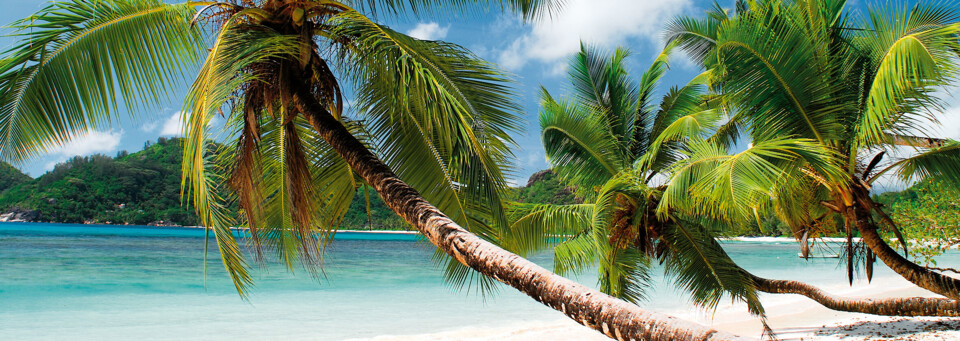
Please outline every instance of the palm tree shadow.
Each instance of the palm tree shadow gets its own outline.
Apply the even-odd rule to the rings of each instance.
[[[914,334],[926,332],[947,331],[955,331],[960,329],[960,319],[924,318],[901,318],[897,319],[882,321],[863,321],[848,325],[823,327],[813,332],[814,336],[826,336],[860,338],[863,337],[875,337],[890,338],[908,336]]]

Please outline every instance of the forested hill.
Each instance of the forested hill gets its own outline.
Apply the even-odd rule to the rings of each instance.
[[[16,168],[5,162],[0,162],[0,192],[2,192],[17,185],[28,182],[32,180],[29,176],[21,172]]]
[[[180,139],[161,139],[156,143],[147,145],[144,150],[131,154],[122,151],[115,157],[99,155],[74,158],[58,165],[51,171],[36,179],[32,179],[7,163],[0,163],[0,220],[15,220],[49,222],[126,224],[197,225],[197,219],[191,207],[181,207],[180,190],[182,146]],[[956,229],[960,194],[936,183],[923,183],[901,192],[888,192],[877,197],[878,201],[888,207],[895,220],[901,221],[906,233],[922,238],[922,229],[930,219]],[[342,229],[402,230],[407,228],[406,224],[384,205],[376,193],[369,189],[370,217],[367,213],[367,203],[362,191],[358,191],[341,225]],[[525,185],[516,189],[511,195],[512,200],[525,203],[566,204],[578,202],[571,189],[561,183],[550,170],[534,173]],[[772,215],[761,217],[759,224],[748,224],[724,233],[731,235],[789,235],[791,230]],[[924,221],[916,217],[918,214],[926,217]],[[946,216],[939,212],[950,212]]]
[[[193,225],[198,221],[190,208],[180,206],[180,187],[181,149],[179,139],[161,139],[156,143],[147,145],[144,150],[131,154],[122,151],[115,157],[100,155],[73,158],[59,164],[51,171],[39,177],[9,188],[0,193],[0,208],[5,212],[19,213],[21,220],[51,222],[78,223],[89,222],[93,223],[144,224],[155,223]]]
[[[574,190],[561,183],[554,173],[550,170],[543,170],[532,174],[527,182],[526,186],[518,188],[515,193],[515,200],[524,203],[553,204],[571,204],[579,202],[574,195]]]
[[[181,206],[180,191],[182,147],[180,139],[162,139],[147,145],[144,150],[134,153],[121,152],[114,157],[99,155],[73,158],[56,166],[53,170],[34,180],[7,164],[0,164],[0,212],[5,220],[72,223],[194,225],[199,224],[192,208]],[[407,228],[405,223],[384,205],[376,193],[369,190],[370,216],[368,220],[366,200],[361,190],[357,193],[342,223],[342,229],[402,230]],[[572,192],[560,183],[550,171],[542,171],[532,175],[526,186],[516,189],[515,199],[522,202],[563,204],[575,202]]]

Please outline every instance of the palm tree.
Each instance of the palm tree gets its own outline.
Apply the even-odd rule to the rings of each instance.
[[[717,129],[724,112],[720,97],[708,93],[707,85],[711,72],[706,72],[683,87],[671,89],[656,106],[651,95],[668,65],[668,55],[674,47],[670,44],[643,75],[640,85],[634,86],[622,65],[627,51],[620,49],[611,55],[583,47],[570,66],[573,95],[572,101],[558,101],[545,90],[542,95],[541,125],[545,150],[553,167],[587,202],[583,204],[559,205],[514,204],[510,210],[512,228],[499,242],[508,249],[523,254],[552,246],[556,261],[554,271],[561,274],[597,264],[599,287],[606,293],[634,302],[641,301],[653,259],[665,264],[668,275],[677,275],[679,286],[691,291],[694,301],[709,308],[725,293],[745,302],[754,313],[763,314],[762,308],[753,290],[771,293],[791,293],[804,295],[831,309],[880,315],[913,316],[958,316],[957,301],[931,298],[851,299],[832,295],[806,283],[762,278],[742,269],[729,258],[711,234],[713,228],[720,229],[731,222],[696,219],[697,211],[687,214],[678,210],[669,210],[662,216],[656,212],[661,197],[668,187],[653,185],[655,174],[676,170],[673,166],[684,160],[688,146],[710,146],[702,141],[716,141],[730,134],[730,125]],[[803,151],[795,143],[781,145]],[[635,103],[627,106],[616,102]]]
[[[195,72],[196,76],[185,101],[183,191],[197,209],[203,224],[213,231],[224,265],[242,296],[251,283],[247,262],[229,227],[235,224],[246,226],[259,260],[267,250],[292,270],[297,261],[316,270],[324,247],[357,187],[365,184],[375,189],[383,201],[442,251],[457,260],[461,269],[471,269],[511,286],[587,326],[619,339],[658,340],[733,339],[737,337],[649,312],[556,275],[477,236],[505,225],[504,205],[500,201],[517,107],[509,98],[509,81],[495,68],[456,45],[414,39],[371,20],[371,15],[418,14],[444,8],[465,9],[469,4],[500,6],[531,18],[542,12],[546,1],[495,2],[271,0],[166,4],[158,0],[78,0],[56,3],[13,25],[22,41],[4,54],[0,67],[0,156],[17,163],[114,120],[121,102],[131,113],[157,103]],[[343,104],[343,85],[351,85],[361,119],[351,117]],[[239,217],[227,216],[224,207],[235,201],[243,214]],[[217,116],[224,117],[222,130],[211,121]],[[221,149],[209,139],[216,137],[225,142]]]
[[[725,293],[746,303],[752,313],[762,316],[763,311],[749,276],[738,268],[716,241],[708,227],[711,222],[673,210],[659,215],[657,209],[665,188],[656,184],[662,171],[677,160],[686,142],[709,137],[725,115],[720,98],[710,95],[708,87],[710,72],[700,75],[684,86],[671,88],[658,103],[654,93],[669,65],[669,56],[674,46],[669,44],[643,74],[638,84],[633,81],[623,65],[630,52],[621,47],[612,53],[582,46],[569,65],[572,99],[558,100],[543,88],[541,95],[540,123],[546,156],[558,178],[574,188],[584,203],[566,205],[514,204],[510,211],[511,229],[500,241],[506,248],[524,254],[547,247],[553,247],[555,270],[560,275],[596,265],[599,272],[598,283],[603,292],[635,303],[643,299],[653,262],[662,264],[667,275],[674,277],[678,286],[690,292],[694,303],[713,309]]]
[[[836,230],[848,235],[845,250],[849,281],[861,262],[869,280],[877,258],[906,279],[923,288],[945,296],[951,300],[927,300],[925,304],[944,307],[940,312],[955,311],[960,297],[960,281],[914,263],[897,253],[879,234],[880,229],[893,234],[905,245],[897,226],[869,196],[870,188],[881,175],[891,173],[906,181],[936,176],[960,183],[960,142],[923,136],[922,124],[932,120],[930,112],[942,109],[937,91],[955,83],[957,77],[960,25],[956,9],[925,4],[870,9],[864,20],[855,20],[853,15],[844,11],[844,0],[800,0],[792,1],[738,1],[735,17],[718,7],[703,18],[680,17],[668,29],[669,40],[677,43],[702,65],[716,71],[716,82],[737,110],[724,130],[729,132],[715,144],[690,148],[688,158],[671,168],[673,179],[660,207],[678,209],[699,207],[702,214],[739,220],[769,209],[792,227],[804,246],[807,238]],[[730,156],[727,146],[742,133],[748,135],[753,147]],[[801,142],[821,152],[805,155],[779,147],[785,141]],[[882,161],[898,145],[918,151],[912,156]],[[853,241],[853,233],[859,233],[864,248]]]

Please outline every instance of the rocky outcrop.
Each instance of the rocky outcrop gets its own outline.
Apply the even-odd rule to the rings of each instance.
[[[0,222],[32,222],[36,221],[39,216],[39,212],[35,210],[26,210],[15,207],[8,212],[0,215]]]

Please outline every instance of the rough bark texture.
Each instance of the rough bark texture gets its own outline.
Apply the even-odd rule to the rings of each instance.
[[[743,338],[664,315],[645,311],[634,305],[612,297],[557,275],[525,259],[498,247],[465,230],[425,200],[417,191],[398,179],[388,167],[367,149],[306,92],[300,91],[295,96],[296,105],[311,122],[322,138],[369,184],[381,195],[387,205],[423,234],[433,244],[462,263],[483,274],[511,286],[545,305],[561,312],[577,322],[618,340],[742,340]]]
[[[917,297],[882,299],[872,299],[866,298],[854,299],[835,296],[825,292],[818,288],[808,284],[796,281],[766,279],[750,274],[758,291],[777,294],[797,294],[805,296],[832,310],[891,316],[946,316],[955,317],[960,316],[960,302],[951,299],[941,298],[931,298]]]

